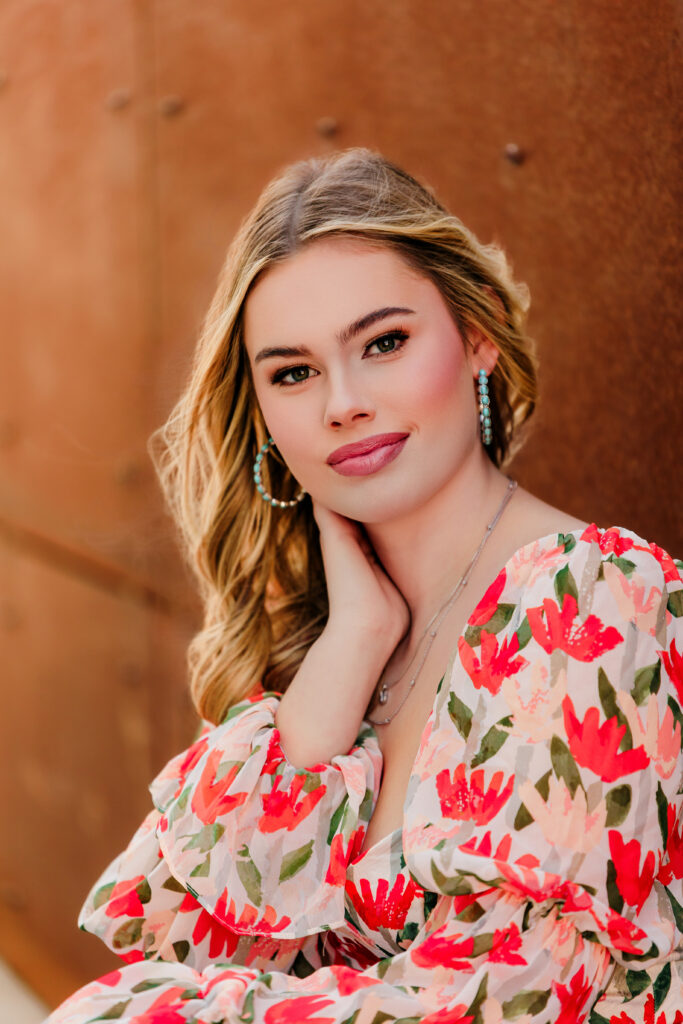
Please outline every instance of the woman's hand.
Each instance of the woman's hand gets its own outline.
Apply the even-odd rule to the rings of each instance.
[[[318,525],[327,586],[330,613],[323,632],[311,646],[281,700],[275,718],[285,756],[297,767],[306,767],[348,752],[357,738],[360,726],[381,673],[397,645],[409,628],[410,612],[402,595],[384,571],[360,525],[314,502],[313,511]]]
[[[329,607],[328,629],[341,632],[348,630],[350,639],[359,635],[377,636],[380,643],[386,646],[386,661],[410,626],[410,612],[402,595],[382,567],[361,525],[313,501],[313,511],[320,533],[320,541],[326,579]]]

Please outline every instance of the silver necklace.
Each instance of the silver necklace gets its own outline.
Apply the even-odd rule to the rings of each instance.
[[[417,669],[408,686],[405,695],[393,714],[383,719],[377,720],[366,716],[365,720],[374,725],[388,725],[402,708],[414,688],[442,622],[466,585],[484,547],[518,485],[515,480],[508,478],[508,485],[502,500],[492,520],[487,526],[479,545],[465,571],[442,605],[432,617],[419,640],[412,658],[399,677],[391,683],[383,681],[380,686],[377,703],[383,705],[388,701],[389,692],[404,676],[412,664],[425,637],[429,634],[429,639]]]

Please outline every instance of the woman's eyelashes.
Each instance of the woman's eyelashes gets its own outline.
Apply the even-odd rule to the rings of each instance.
[[[372,340],[365,345],[362,358],[376,358],[384,356],[390,356],[402,349],[409,336],[406,330],[399,328]],[[305,364],[298,364],[294,366],[283,367],[274,372],[271,376],[271,383],[276,386],[287,387],[307,381],[320,372]]]

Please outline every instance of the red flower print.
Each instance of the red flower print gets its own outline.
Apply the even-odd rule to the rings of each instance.
[[[683,822],[676,822],[676,806],[668,803],[667,810],[667,837],[666,854],[656,877],[663,885],[668,886],[674,878],[679,879],[683,878]]]
[[[237,947],[239,939],[235,933],[228,930],[200,904],[191,894],[187,893],[179,908],[179,913],[199,912],[192,935],[193,942],[197,945],[209,934],[210,938],[208,955],[210,959],[217,959],[225,949],[226,956],[232,955]],[[227,896],[225,891],[217,902],[215,908],[218,914],[225,914]]]
[[[623,639],[618,630],[611,626],[604,628],[600,619],[594,614],[588,615],[583,623],[574,624],[579,610],[576,600],[570,593],[565,593],[561,611],[554,599],[544,598],[542,606],[528,609],[527,616],[533,637],[549,655],[553,650],[560,649],[578,661],[589,662],[617,646]],[[542,621],[544,612],[546,622]]]
[[[506,579],[506,570],[503,568],[494,581],[491,583],[479,604],[470,617],[468,624],[473,627],[481,626],[490,620],[497,608],[499,599],[505,585]]]
[[[369,880],[365,878],[360,879],[360,894],[354,882],[347,882],[346,889],[352,903],[360,917],[371,928],[375,930],[382,928],[399,930],[403,928],[408,911],[416,895],[421,896],[424,891],[410,877],[406,880],[402,873],[398,873],[390,892],[388,880],[384,878],[378,879],[376,894],[373,896]]]
[[[679,706],[683,707],[683,651],[679,652],[676,646],[676,641],[674,638],[668,651],[658,651],[667,672],[676,688]]]
[[[342,965],[333,965],[329,967],[329,972],[333,974],[336,980],[338,990],[341,997],[352,994],[360,989],[373,986],[381,983],[378,979],[365,977],[358,970]]]
[[[174,794],[175,799],[181,794],[187,775],[191,770],[201,759],[208,747],[208,741],[206,737],[202,735],[184,752],[176,758],[174,766],[177,770],[178,776],[178,786]]]
[[[495,772],[487,788],[484,770],[480,768],[473,771],[467,780],[465,764],[461,763],[456,767],[451,780],[451,774],[447,768],[437,773],[436,782],[442,812],[445,817],[458,820],[474,820],[477,825],[487,824],[500,810],[508,800],[513,790],[515,775],[511,775],[503,786],[503,771]]]
[[[139,875],[131,879],[123,880],[115,884],[109,896],[106,909],[106,917],[115,918],[123,915],[133,918],[143,916],[143,906],[136,888],[144,879],[145,875]]]
[[[460,849],[465,852],[485,857],[492,857],[492,844],[490,831],[487,831],[477,844],[476,836],[472,836],[466,843],[460,845]],[[493,856],[497,860],[505,860],[509,857],[511,846],[511,834],[505,834],[499,843]]]
[[[172,986],[171,988],[165,989],[151,1005],[147,1008],[143,1014],[130,1019],[130,1024],[185,1024],[187,1017],[185,1013],[181,1013],[186,1001],[183,995],[186,991],[186,986]]]
[[[237,919],[234,900],[230,899],[230,903],[226,909],[227,897],[227,888],[214,906],[213,916],[227,928],[240,934],[270,934],[278,932],[287,927],[292,920],[284,915],[278,922],[276,910],[270,905],[266,905],[263,910],[263,917],[258,921],[258,912],[256,908],[250,905],[246,905]]]
[[[296,774],[293,779],[288,790],[281,791],[279,788],[282,781],[282,776],[275,776],[271,792],[261,798],[264,812],[258,823],[259,831],[269,833],[284,828],[291,832],[307,817],[326,792],[326,785],[322,784],[299,800],[300,795],[306,780],[304,774]]]
[[[145,960],[144,953],[140,950],[133,950],[128,952],[117,952],[117,954],[124,963],[131,964]]]
[[[496,636],[482,629],[481,636],[480,658],[462,635],[459,639],[458,648],[461,662],[477,690],[484,687],[493,695],[497,694],[504,679],[514,675],[529,664],[523,656],[515,657],[519,647],[519,640],[517,634],[513,634],[510,640],[504,639],[500,648]]]
[[[561,1007],[561,1013],[556,1019],[555,1024],[580,1024],[586,1019],[586,1013],[581,1013],[592,993],[592,986],[585,976],[585,967],[582,965],[579,971],[574,974],[568,986],[553,982],[553,988]]]
[[[565,727],[571,752],[578,764],[590,769],[604,781],[612,782],[624,775],[646,768],[650,760],[642,745],[618,754],[618,749],[628,726],[619,724],[616,715],[599,726],[600,713],[597,707],[589,708],[582,722],[576,716],[572,700],[566,695],[562,703]]]
[[[618,556],[634,547],[634,541],[626,537],[622,537],[617,529],[611,528],[604,531],[600,531],[595,524],[590,524],[579,538],[583,541],[598,543],[603,554],[609,554],[613,553]]]
[[[655,1011],[654,996],[651,991],[646,997],[643,1016],[643,1020],[644,1024],[667,1024],[664,1011],[655,1019]]]
[[[641,845],[636,838],[625,844],[620,833],[616,830],[609,830],[610,854],[615,866],[617,888],[627,904],[637,907],[639,913],[652,888],[655,872],[655,853],[651,849],[647,854],[644,861],[642,871],[640,871]]]
[[[454,1007],[441,1009],[429,1014],[428,1016],[421,1018],[422,1024],[471,1024],[475,1018],[471,1015],[463,1015],[466,1009],[465,1004],[459,1004]]]
[[[606,924],[596,921],[599,927],[605,929],[609,935],[612,946],[622,952],[630,954],[639,954],[643,952],[642,941],[647,939],[646,932],[633,922],[629,921],[610,908]],[[635,944],[640,941],[641,945]]]
[[[353,859],[354,854],[358,851],[366,830],[361,826],[352,832],[345,851],[343,834],[339,833],[334,836],[330,845],[330,860],[324,881],[328,884],[339,886],[345,884],[348,864]]]
[[[654,543],[650,543],[648,547],[662,568],[666,582],[678,582],[680,577],[678,569],[671,555],[665,550]]]
[[[487,957],[488,961],[520,965],[527,965],[527,960],[516,952],[523,947],[518,926],[514,922],[505,929],[498,929],[494,931],[492,947]]]
[[[238,762],[232,765],[224,776],[216,781],[217,772],[224,752],[219,749],[214,749],[209,755],[207,759],[199,781],[192,795],[191,806],[192,810],[204,824],[215,824],[218,815],[226,813],[243,804],[248,796],[246,792],[228,794],[228,792],[242,765]]]
[[[264,1019],[265,1024],[310,1024],[335,1024],[335,1017],[314,1017],[308,1016],[334,1004],[334,1000],[319,996],[299,996],[293,999],[285,999],[265,1011]]]
[[[474,942],[473,937],[466,938],[459,933],[449,935],[445,933],[449,927],[447,924],[442,926],[415,947],[410,947],[410,957],[417,966],[431,968],[441,965],[452,969],[473,972],[474,968],[470,961],[461,959],[463,957],[469,957],[473,956]]]
[[[609,1020],[609,1024],[637,1024],[637,1022],[624,1011],[622,1011],[618,1016],[612,1015]]]
[[[114,970],[98,978],[99,983],[112,987],[116,986],[121,981],[122,975],[121,970]]]

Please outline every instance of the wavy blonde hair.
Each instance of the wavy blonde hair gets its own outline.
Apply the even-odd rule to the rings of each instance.
[[[243,309],[250,290],[259,276],[320,237],[343,234],[392,249],[438,287],[464,339],[475,329],[491,339],[500,354],[490,380],[494,441],[487,453],[502,468],[521,441],[519,431],[536,406],[537,386],[533,346],[523,330],[529,299],[525,286],[515,282],[503,251],[495,244],[483,245],[425,186],[375,152],[357,148],[291,165],[269,183],[232,241],[201,331],[188,384],[165,424],[151,436],[149,450],[180,534],[185,556],[197,577],[205,611],[204,624],[188,648],[191,693],[200,716],[215,723],[260,683],[267,689],[284,692],[307,651],[324,626],[328,610],[321,554],[309,499],[292,508],[275,509],[259,497],[252,476],[254,458],[268,434],[256,400],[242,334]],[[294,497],[297,485],[283,464],[271,452],[262,465],[265,488],[282,499]]]

